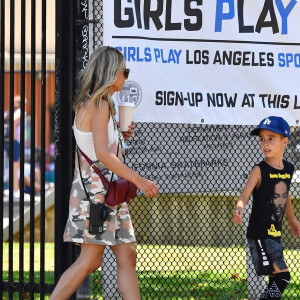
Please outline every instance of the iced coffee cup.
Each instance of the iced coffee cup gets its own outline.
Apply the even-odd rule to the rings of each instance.
[[[128,131],[130,126],[133,119],[133,114],[135,106],[134,103],[125,102],[121,104],[119,104],[119,118],[120,130],[123,131]]]

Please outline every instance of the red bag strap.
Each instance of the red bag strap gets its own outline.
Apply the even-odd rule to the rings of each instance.
[[[112,173],[111,179],[109,182],[106,178],[102,173],[101,171],[87,155],[77,146],[77,148],[86,160],[90,165],[95,172],[97,173],[100,178],[102,182],[102,183],[107,191],[107,193],[109,189],[114,175],[114,173]],[[121,139],[120,136],[121,135],[119,127],[116,123],[115,119],[113,116],[113,120],[115,124],[117,127],[119,138],[116,157],[117,156],[118,157],[119,152],[120,144],[122,145]],[[122,153],[124,161],[125,163],[125,158],[124,151],[122,151]],[[122,146],[122,150],[124,150],[123,148]]]
[[[101,180],[103,185],[107,189],[109,188],[111,183],[108,181],[102,173],[100,169],[96,166],[90,158],[77,146],[78,149],[83,156],[90,165],[93,170],[97,173]]]

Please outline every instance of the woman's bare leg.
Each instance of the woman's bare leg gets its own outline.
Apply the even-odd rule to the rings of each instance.
[[[103,253],[106,245],[81,244],[81,251],[80,255],[77,259],[63,274],[57,284],[54,290],[49,299],[58,300],[67,300],[76,290],[88,275],[92,272],[100,267],[102,260]]]
[[[122,296],[124,300],[140,300],[140,292],[136,272],[136,252],[135,247],[133,243],[130,243],[117,246],[110,246],[116,258],[117,266],[117,275],[118,287]]]

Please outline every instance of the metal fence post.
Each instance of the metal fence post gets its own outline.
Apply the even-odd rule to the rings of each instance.
[[[75,91],[78,87],[77,74],[83,69],[84,69],[88,61],[89,57],[89,11],[88,0],[77,0],[74,4],[74,28],[73,26],[74,34],[74,41],[73,45],[74,53],[74,83]],[[76,299],[90,299],[90,277],[88,275],[76,292]],[[76,253],[76,257],[78,257],[80,253],[80,250],[77,246]]]
[[[5,68],[5,62],[4,57],[5,49],[4,45],[5,37],[5,26],[4,17],[5,9],[3,0],[1,0],[0,5],[0,124],[1,128],[0,133],[0,191],[2,192],[4,188],[4,175],[3,177],[4,171],[4,153],[5,155],[4,146],[4,134],[3,130],[4,126],[4,86],[5,82],[4,78]],[[4,200],[2,196],[0,199],[0,239],[0,278],[2,281],[3,275],[3,254],[2,256],[3,250],[3,222],[4,212],[3,214]],[[3,292],[0,288],[0,299],[3,299]]]
[[[56,74],[55,83],[55,167],[56,170],[55,175],[55,284],[57,282],[64,271],[70,266],[73,261],[74,255],[74,248],[72,244],[63,242],[63,234],[68,214],[69,196],[73,171],[73,155],[71,155],[73,150],[72,129],[72,122],[73,118],[72,107],[73,85],[73,0],[64,1],[56,0],[56,47],[55,70]]]

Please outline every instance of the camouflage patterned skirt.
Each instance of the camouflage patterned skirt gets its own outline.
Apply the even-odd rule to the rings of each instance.
[[[125,203],[115,206],[108,206],[109,214],[108,220],[104,222],[103,227],[104,228],[103,232],[95,235],[88,232],[89,224],[89,219],[90,201],[94,203],[98,202],[103,203],[104,200],[105,190],[99,177],[91,168],[85,159],[81,155],[80,162],[82,177],[87,191],[91,199],[88,200],[82,184],[78,167],[77,158],[75,163],[75,167],[69,206],[69,215],[64,234],[64,242],[85,243],[107,245],[119,245],[136,241],[132,224],[127,204]],[[99,161],[95,162],[99,169],[101,169],[106,178],[110,180],[111,172],[105,168]]]

